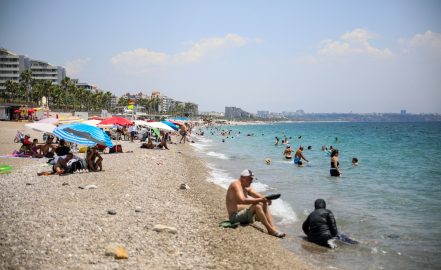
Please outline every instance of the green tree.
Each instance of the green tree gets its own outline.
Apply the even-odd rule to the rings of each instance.
[[[71,83],[71,81],[70,77],[66,77],[61,80],[61,85],[64,87],[65,91],[65,108],[67,111],[68,101],[68,88]]]
[[[80,102],[80,108],[79,110],[81,111],[83,106],[83,102],[85,97],[85,91],[87,91],[83,88],[78,88],[77,93],[77,97]]]
[[[48,107],[50,104],[50,99],[52,87],[53,85],[51,80],[45,80],[43,84],[43,95],[46,96],[46,103]]]
[[[76,110],[76,105],[75,100],[76,102],[76,97],[78,89],[76,85],[76,84],[73,83],[68,86],[69,91],[73,98],[73,108],[75,112]]]
[[[20,75],[20,82],[24,81],[25,82],[26,98],[26,103],[30,102],[29,101],[29,84],[31,79],[32,71],[25,69]]]
[[[63,88],[61,86],[55,85],[54,84],[54,88],[52,94],[53,98],[57,101],[57,108],[60,109],[60,100],[61,98],[64,94]]]
[[[30,82],[31,88],[30,97],[31,95],[31,99],[33,102],[33,98],[34,98],[32,93],[33,93],[34,86],[38,83],[36,79],[35,78],[31,78]]]

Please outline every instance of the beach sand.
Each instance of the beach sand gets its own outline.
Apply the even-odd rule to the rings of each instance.
[[[219,223],[228,219],[225,204],[226,190],[206,180],[210,173],[203,160],[196,157],[191,146],[178,144],[169,146],[170,150],[151,150],[139,148],[140,143],[122,142],[122,149],[134,153],[103,154],[105,172],[76,174],[64,176],[36,176],[37,172],[52,171],[52,167],[40,167],[45,161],[40,159],[22,159],[0,158],[0,165],[13,165],[13,173],[0,175],[0,269],[7,269],[297,269],[310,269],[314,268],[300,261],[296,256],[279,245],[283,240],[268,235],[261,223],[232,229],[218,227]],[[10,154],[22,145],[13,141],[16,131],[21,130],[42,142],[42,134],[24,128],[24,123],[0,122],[1,142],[0,155]],[[123,244],[129,256],[128,260],[118,260],[111,256],[105,256],[106,247],[113,242]],[[177,228],[177,233],[157,232],[152,230],[156,223]],[[97,189],[79,189],[88,185],[96,185]],[[108,209],[116,210],[116,215],[108,215]],[[190,189],[179,189],[184,182]],[[143,212],[135,212],[135,207],[141,207]]]

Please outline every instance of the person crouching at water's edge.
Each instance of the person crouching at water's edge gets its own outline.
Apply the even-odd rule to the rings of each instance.
[[[271,200],[267,200],[266,196],[260,194],[250,187],[250,186],[253,181],[254,174],[249,170],[244,170],[241,174],[240,179],[230,184],[230,185],[227,191],[226,200],[226,205],[229,217],[229,221],[233,224],[239,222],[242,224],[251,224],[256,221],[260,221],[265,226],[268,231],[268,234],[278,237],[284,237],[286,234],[277,230],[274,225],[269,207],[271,204]],[[248,196],[254,197],[250,199]]]

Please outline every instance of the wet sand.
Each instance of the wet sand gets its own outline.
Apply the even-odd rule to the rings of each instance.
[[[206,181],[211,173],[202,160],[196,157],[191,146],[182,144],[174,136],[173,141],[177,140],[178,145],[169,145],[170,150],[152,150],[139,148],[140,143],[122,142],[122,149],[133,153],[103,154],[105,172],[76,174],[64,176],[36,176],[37,172],[52,171],[52,167],[40,167],[44,160],[0,158],[0,164],[14,166],[11,174],[0,175],[0,215],[0,269],[224,269],[312,269],[293,254],[280,246],[283,241],[267,234],[265,228],[259,223],[234,229],[219,228],[218,224],[228,219],[225,207],[225,189]],[[0,122],[1,144],[0,155],[10,154],[19,148],[21,144],[12,142],[18,128],[42,142],[42,133],[28,130],[23,127],[24,123]],[[123,243],[129,256],[128,260],[118,260],[104,254],[108,244],[114,242]],[[156,224],[175,227],[178,233],[157,232],[152,230]],[[88,185],[96,185],[97,189],[79,189]],[[184,190],[179,188],[185,182],[191,189]],[[108,209],[116,210],[117,215],[108,215]],[[141,207],[143,212],[135,212],[135,207]]]

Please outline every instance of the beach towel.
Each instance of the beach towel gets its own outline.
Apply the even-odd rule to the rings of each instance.
[[[7,158],[30,158],[32,159],[33,157],[28,155],[20,154],[12,154],[14,155],[10,155],[0,156],[0,157]]]

